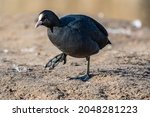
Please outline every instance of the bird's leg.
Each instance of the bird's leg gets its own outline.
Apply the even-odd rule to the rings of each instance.
[[[86,58],[87,62],[87,71],[86,73],[89,77],[89,74],[90,70],[89,72],[90,66],[90,57],[88,57]]]
[[[70,80],[74,80],[73,79],[77,80],[81,80],[85,82],[89,80],[90,78],[91,77],[89,71],[90,73],[90,57],[86,57],[87,63],[87,70],[85,75],[73,78],[70,78]]]
[[[90,70],[90,57],[86,57],[87,63],[87,69],[86,73],[83,77],[82,80],[84,81],[88,81],[86,80],[90,79],[90,72],[89,74]]]
[[[45,68],[54,69],[52,68],[56,67],[59,63],[64,61],[64,64],[66,64],[66,56],[68,56],[64,53],[62,53],[56,56],[50,60],[49,61],[46,65]]]

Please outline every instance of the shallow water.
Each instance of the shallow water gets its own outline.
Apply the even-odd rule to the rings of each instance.
[[[0,0],[0,13],[3,14],[8,14],[33,13],[37,13],[42,10],[45,9],[50,9],[60,13],[82,13],[90,15],[98,15],[102,17],[118,19],[132,20],[139,19],[143,22],[144,25],[149,26],[150,26],[150,21],[149,23],[150,15],[148,15],[150,10],[150,0]]]

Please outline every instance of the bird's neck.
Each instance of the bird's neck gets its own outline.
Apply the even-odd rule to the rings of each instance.
[[[61,27],[61,23],[58,17],[56,15],[56,17],[53,23],[51,24],[54,24],[49,27],[52,33],[54,29],[54,28]]]
[[[59,17],[58,18],[56,14],[52,23],[54,28],[56,25],[57,27],[61,25],[61,23]]]
[[[52,36],[54,34],[52,33],[57,33],[63,28],[60,26],[54,26],[47,29],[51,32]]]

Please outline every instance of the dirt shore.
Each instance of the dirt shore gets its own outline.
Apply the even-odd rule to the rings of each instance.
[[[0,84],[0,99],[68,99],[97,99],[95,100],[104,99],[150,99],[150,39],[149,35],[150,33],[150,29],[145,27],[138,29],[132,26],[130,22],[106,19],[97,19],[108,29],[109,33],[109,37],[112,43],[112,46],[108,46],[101,50],[98,54],[91,57],[91,70],[92,78],[85,82],[78,80],[70,80],[70,78],[79,76],[84,74],[86,70],[86,63],[85,59],[80,59],[69,57],[68,56],[66,65],[61,64],[54,69],[50,71],[44,69],[44,65],[48,62],[49,59],[60,53],[60,51],[49,42],[47,35],[46,28],[34,29],[36,15],[16,15],[14,16],[0,16]]]

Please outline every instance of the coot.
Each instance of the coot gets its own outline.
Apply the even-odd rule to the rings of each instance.
[[[89,74],[90,60],[90,56],[99,52],[100,49],[104,48],[107,44],[111,44],[111,43],[108,38],[108,34],[105,28],[98,22],[92,18],[88,16],[79,14],[74,14],[65,16],[61,18],[60,18],[53,12],[49,10],[43,10],[39,15],[38,20],[35,26],[35,27],[39,27],[41,25],[47,27],[48,31],[48,36],[50,40],[58,49],[62,51],[62,53],[56,56],[52,59],[46,64],[45,68],[49,68],[52,69],[56,66],[61,62],[64,62],[64,64],[66,63],[66,59],[67,55],[69,55],[73,57],[82,58],[86,58],[87,62],[87,71],[85,77],[84,75],[84,80],[89,79],[90,75]]]

